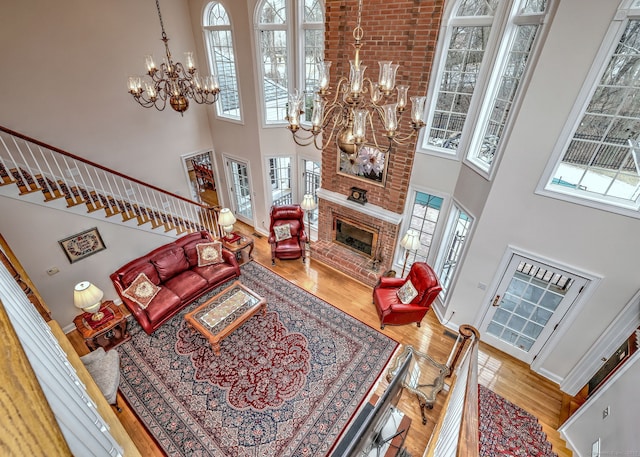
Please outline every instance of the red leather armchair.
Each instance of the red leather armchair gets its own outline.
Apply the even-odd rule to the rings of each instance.
[[[424,262],[415,262],[409,272],[407,278],[381,277],[373,292],[373,299],[381,324],[382,330],[386,324],[395,325],[403,325],[415,322],[419,328],[421,321],[442,289],[439,279],[432,268]],[[398,291],[409,279],[418,293],[409,303],[404,304],[398,296]]]
[[[297,259],[302,257],[302,262],[305,263],[305,245],[307,238],[305,234],[304,219],[304,212],[299,205],[285,205],[281,206],[272,206],[270,212],[270,234],[268,240],[271,246],[272,260],[272,264],[275,265],[275,259]],[[278,227],[289,225],[289,230]]]

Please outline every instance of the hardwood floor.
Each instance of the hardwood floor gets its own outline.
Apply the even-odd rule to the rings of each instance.
[[[536,416],[547,434],[555,452],[561,457],[572,455],[556,431],[561,424],[560,420],[563,396],[556,384],[534,373],[523,363],[501,352],[481,343],[479,354],[479,382],[505,398]],[[271,267],[270,248],[265,237],[256,237],[250,227],[237,222],[235,229],[255,237],[254,260],[374,328],[379,329],[379,321],[371,300],[372,289],[308,257],[305,265],[300,260],[278,261]],[[429,312],[419,328],[415,325],[399,326],[387,326],[382,331],[402,344],[414,346],[419,351],[426,352],[436,360],[445,363],[455,340],[444,332],[444,328],[438,321],[434,313]],[[441,393],[433,409],[427,411],[428,423],[422,426],[420,410],[416,398],[404,391],[398,408],[413,419],[405,445],[412,457],[421,457],[441,411],[446,394]],[[137,419],[124,400],[118,397],[124,411],[118,416],[144,456],[163,456],[162,452]],[[73,345],[80,354],[88,352],[80,335],[75,331],[68,335]],[[387,383],[383,381],[377,386],[377,393],[382,393]],[[243,253],[245,262],[247,253]]]

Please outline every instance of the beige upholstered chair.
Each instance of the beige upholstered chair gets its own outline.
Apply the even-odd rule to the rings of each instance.
[[[119,355],[116,350],[105,351],[101,346],[94,351],[80,357],[81,360],[105,397],[110,405],[114,405],[119,413],[122,411],[117,402],[117,395],[120,377],[120,370]]]

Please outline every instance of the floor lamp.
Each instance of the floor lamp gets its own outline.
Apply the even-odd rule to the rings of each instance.
[[[307,244],[310,244],[311,225],[310,222],[311,212],[316,209],[317,205],[314,198],[313,194],[305,194],[302,201],[300,205],[303,210],[307,213],[308,225]]]
[[[409,229],[401,240],[400,244],[405,250],[405,258],[402,272],[401,277],[404,277],[404,274],[408,258],[410,251],[419,249],[420,245],[419,233],[412,229]]]

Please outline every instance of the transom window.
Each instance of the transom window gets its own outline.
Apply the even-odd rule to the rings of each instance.
[[[640,2],[636,1],[625,21],[611,25],[620,29],[609,51],[604,68],[599,71],[601,75],[592,86],[589,102],[579,117],[572,134],[553,170],[546,180],[546,190],[593,202],[593,206],[615,207],[637,211],[640,207],[640,17]]]
[[[453,7],[443,39],[447,44],[442,52],[432,110],[428,116],[428,124],[422,139],[422,149],[457,156],[463,151],[470,162],[488,175],[492,165],[516,98],[517,90],[524,76],[532,49],[546,10],[547,0],[461,0]]]
[[[262,0],[257,9],[256,20],[259,59],[262,76],[262,94],[265,124],[278,124],[285,123],[286,109],[290,87],[304,87],[307,94],[305,108],[309,117],[312,107],[312,92],[317,83],[317,72],[315,64],[323,59],[324,51],[324,29],[323,6],[319,0]],[[296,31],[294,37],[289,36],[292,31]]]
[[[219,76],[220,91],[219,98],[216,104],[216,111],[218,116],[237,120],[241,120],[241,110],[237,76],[237,68],[233,43],[231,23],[227,13],[223,5],[217,2],[211,2],[205,10],[204,19],[204,30],[208,59],[211,72]]]

